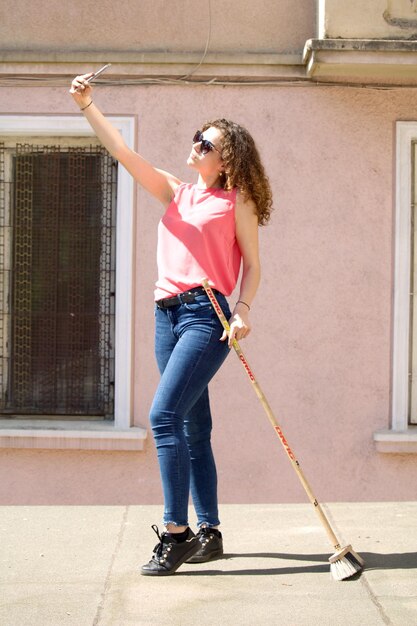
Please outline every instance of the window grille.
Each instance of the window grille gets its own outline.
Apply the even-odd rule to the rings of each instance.
[[[115,221],[117,165],[102,147],[70,147],[17,144],[12,148],[0,147],[0,345],[3,349],[0,364],[0,412],[7,415],[94,416],[113,417],[114,375]]]

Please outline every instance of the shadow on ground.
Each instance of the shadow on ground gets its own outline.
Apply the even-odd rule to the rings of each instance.
[[[329,555],[323,554],[301,554],[279,553],[230,553],[224,555],[223,560],[247,558],[265,559],[269,561],[274,560],[281,560],[318,562],[318,565],[313,565],[282,567],[274,567],[250,569],[250,568],[223,571],[215,569],[178,572],[177,575],[188,576],[190,575],[195,576],[220,575],[224,576],[247,575],[253,576],[260,575],[286,575],[308,573],[324,573],[329,572]],[[364,569],[368,571],[372,570],[417,569],[417,552],[388,554],[369,552],[361,552],[360,555],[365,561],[365,565]],[[359,574],[349,579],[351,580],[359,578]]]

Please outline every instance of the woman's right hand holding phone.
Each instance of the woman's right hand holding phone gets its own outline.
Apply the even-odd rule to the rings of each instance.
[[[71,83],[71,87],[69,91],[73,97],[78,106],[82,109],[87,107],[92,101],[92,88],[90,83],[86,80],[90,78],[95,74],[91,72],[83,75],[76,76]]]

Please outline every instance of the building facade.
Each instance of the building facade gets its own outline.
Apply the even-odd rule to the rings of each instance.
[[[257,143],[273,188],[275,209],[270,226],[260,228],[262,281],[252,312],[253,332],[241,345],[282,429],[320,501],[412,500],[417,466],[417,339],[414,302],[415,146],[417,139],[417,3],[406,0],[376,0],[341,3],[336,0],[229,2],[101,2],[99,11],[95,2],[31,6],[21,0],[4,0],[0,25],[0,276],[1,304],[0,501],[4,504],[83,504],[160,503],[162,499],[156,456],[147,418],[158,376],[153,356],[153,288],[156,276],[156,232],[162,209],[104,152],[68,93],[72,76],[113,64],[94,86],[94,101],[113,121],[127,143],[156,165],[192,182],[186,162],[194,132],[207,118],[228,117],[248,127]],[[306,496],[233,352],[210,386],[214,423],[213,445],[218,463],[220,502],[303,502]]]

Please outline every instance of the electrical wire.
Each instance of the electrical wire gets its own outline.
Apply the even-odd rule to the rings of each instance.
[[[202,61],[195,69],[184,77],[165,77],[125,78],[118,80],[99,79],[94,85],[103,87],[118,86],[180,85],[195,86],[237,86],[258,87],[263,86],[284,87],[288,86],[301,87],[341,87],[353,89],[384,90],[389,91],[403,89],[415,89],[417,85],[355,83],[350,83],[334,81],[319,81],[303,76],[290,78],[248,79],[244,77],[227,79],[215,77],[209,78],[189,78],[197,69],[201,65]],[[62,87],[68,85],[68,75],[62,75],[56,76],[41,77],[37,76],[0,76],[0,86],[9,87]]]
[[[211,39],[212,20],[211,1],[212,0],[208,0],[208,30],[205,48],[201,59],[197,66],[190,72],[186,75],[180,78],[182,80],[186,80],[191,76],[200,68],[204,61],[208,51]]]
[[[181,85],[205,86],[218,85],[222,86],[231,85],[276,85],[280,83],[293,84],[297,84],[300,82],[307,84],[311,82],[309,79],[301,77],[294,79],[272,79],[268,80],[262,79],[257,80],[244,78],[220,79],[216,77],[210,78],[196,78],[189,80],[184,77],[156,77],[132,78],[122,78],[119,80],[101,80],[95,82],[95,86],[129,86],[152,85]],[[0,85],[9,86],[65,86],[68,82],[68,76],[43,77],[23,76],[8,76],[0,77]]]

